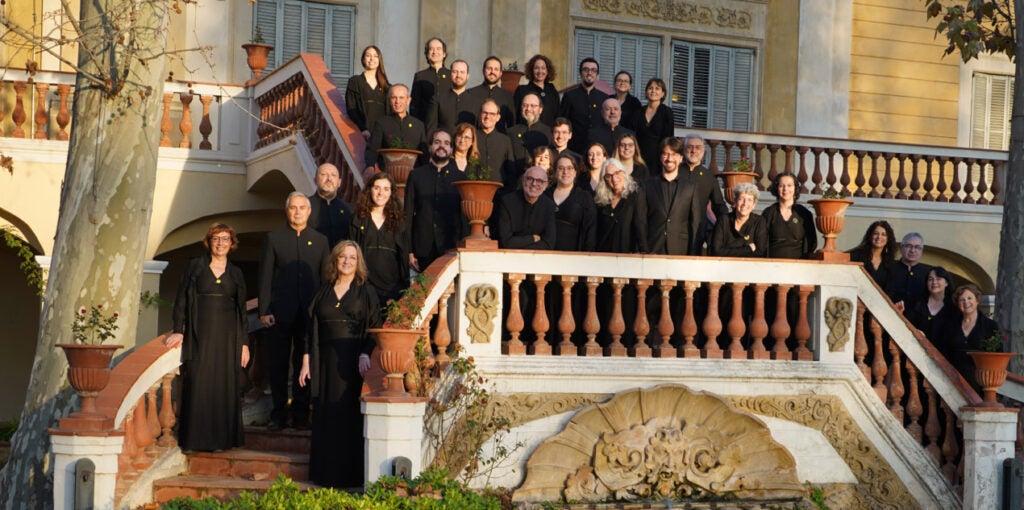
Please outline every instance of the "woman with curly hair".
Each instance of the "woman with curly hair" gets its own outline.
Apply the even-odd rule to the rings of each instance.
[[[363,133],[364,138],[369,139],[370,132],[377,118],[385,116],[387,112],[387,104],[386,100],[390,84],[387,78],[381,51],[375,46],[371,45],[364,49],[361,60],[364,71],[351,77],[347,85],[345,101],[348,115],[356,124]]]
[[[596,236],[596,251],[618,253],[647,253],[647,219],[645,194],[638,191],[638,186],[625,171],[621,162],[611,157],[602,163],[600,180],[595,193],[595,203],[597,207]]]
[[[551,127],[559,113],[560,101],[558,91],[552,83],[556,76],[556,72],[551,60],[547,56],[538,54],[529,59],[525,66],[524,73],[527,83],[517,87],[514,93],[514,103],[517,116],[521,114],[522,99],[529,93],[535,93],[540,99],[543,108],[540,117],[540,121],[547,126]],[[518,121],[523,122],[521,116]]]
[[[399,297],[400,292],[408,285],[408,262],[409,246],[403,220],[403,210],[395,193],[395,184],[391,177],[383,172],[378,172],[370,178],[357,200],[355,216],[350,227],[350,237],[362,248],[368,270],[368,283],[375,290],[381,304]]]
[[[851,261],[863,263],[865,268],[868,273],[883,290],[887,286],[890,269],[895,261],[896,255],[899,251],[898,244],[893,229],[886,220],[879,220],[874,222],[868,227],[859,245],[849,251]]]
[[[468,167],[470,158],[479,158],[479,153],[476,138],[476,129],[472,124],[466,123],[459,123],[454,130],[454,138],[453,143],[452,158],[459,170],[465,172]]]

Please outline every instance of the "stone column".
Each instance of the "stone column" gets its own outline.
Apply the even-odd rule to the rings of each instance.
[[[1002,479],[1002,470],[1003,460],[1014,457],[1014,444],[1017,428],[1017,413],[1015,409],[997,408],[966,407],[961,409],[961,420],[963,424],[964,452],[964,469],[963,508],[1000,508],[1003,484],[1007,481]]]
[[[845,0],[801,0],[799,10],[800,16],[799,31],[797,72],[796,135],[809,135],[845,138],[848,132],[849,118],[850,47],[852,39],[852,3]]]
[[[68,434],[56,433],[51,434],[51,442],[54,458],[53,506],[55,510],[73,509],[75,490],[75,467],[77,461],[88,458],[95,464],[95,471],[93,508],[100,510],[114,509],[115,500],[115,488],[118,466],[118,456],[122,451],[124,435],[96,436],[79,436],[72,432]]]
[[[375,43],[380,49],[387,61],[388,74],[393,77],[392,84],[401,83],[411,87],[411,80],[418,68],[425,63],[422,50],[423,44],[419,33],[420,3],[408,0],[378,0],[376,10],[376,26]],[[359,72],[362,68],[359,61],[363,48],[354,48],[355,61],[353,65],[354,72]]]
[[[367,484],[378,480],[381,476],[394,474],[392,468],[394,460],[399,457],[408,458],[411,463],[410,479],[418,475],[422,470],[422,449],[424,438],[424,418],[428,399],[420,397],[392,398],[364,396],[361,403],[361,409],[364,416],[364,478]]]
[[[160,334],[159,323],[160,306],[156,304],[146,306],[140,303],[140,313],[136,330],[135,345],[141,345],[151,340]],[[160,278],[169,262],[156,260],[144,261],[143,270],[143,275],[140,292],[148,292],[152,295],[159,295],[160,285]],[[170,309],[166,309],[166,313],[170,313]]]

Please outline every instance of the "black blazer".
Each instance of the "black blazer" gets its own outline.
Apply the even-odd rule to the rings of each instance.
[[[665,201],[664,187],[670,184],[661,176],[650,178],[643,182],[642,188],[646,196],[647,206],[647,246],[652,254],[687,255],[691,242],[703,216],[695,197],[696,187],[693,183],[678,179],[674,199],[669,203]]]
[[[268,233],[265,239],[259,265],[259,315],[273,314],[277,323],[287,323],[305,319],[304,315],[314,294],[320,286],[322,271],[329,257],[328,239],[308,225],[297,236],[295,230],[287,225]]]
[[[376,89],[371,88],[364,75],[360,73],[351,77],[347,84],[345,98],[346,108],[348,115],[362,131],[370,131],[377,119],[387,114],[386,92],[379,82]]]
[[[377,150],[390,148],[388,143],[390,139],[402,139],[409,149],[419,150],[423,153],[418,161],[426,161],[427,143],[424,123],[409,114],[401,119],[396,115],[390,114],[378,119],[372,127],[371,136],[364,153],[364,164],[368,167],[378,162]]]
[[[413,169],[408,178],[404,205],[405,215],[411,240],[408,246],[419,262],[421,269],[446,251],[455,247],[457,242],[468,229],[461,211],[461,199],[458,191],[451,182],[467,179],[466,174],[456,168],[454,161],[450,161],[448,165],[439,170],[430,163]]]
[[[645,195],[640,189],[631,193],[619,202],[614,209],[610,204],[597,206],[597,242],[596,251],[618,253],[647,253],[646,212],[646,204]]]
[[[594,251],[595,245],[595,232],[596,210],[592,194],[576,186],[561,204],[556,204],[555,214],[556,226],[556,237],[554,249],[561,251]],[[554,200],[554,186],[544,192]]]

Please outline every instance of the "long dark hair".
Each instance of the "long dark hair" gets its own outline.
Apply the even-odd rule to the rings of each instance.
[[[387,95],[390,85],[386,73],[383,60],[383,55],[380,49],[374,45],[370,45],[365,48],[362,54],[360,63],[365,66],[365,60],[367,51],[371,49],[375,50],[378,56],[379,64],[377,69],[375,72],[376,79],[383,94]]]
[[[954,283],[951,275],[943,266],[934,266],[929,271],[929,275],[934,274],[937,278],[941,278],[945,280],[947,284],[947,286],[944,292],[944,300],[947,304],[952,303],[952,299],[954,288]]]
[[[357,214],[360,219],[365,219],[369,217],[374,206],[372,195],[372,189],[374,184],[380,180],[385,180],[391,185],[391,195],[388,201],[384,206],[384,223],[383,227],[387,230],[392,232],[398,230],[403,219],[403,211],[397,196],[397,189],[394,181],[386,172],[376,172],[367,182],[362,191],[358,196],[356,206],[357,210]]]
[[[870,255],[872,248],[871,238],[874,230],[880,226],[885,230],[887,237],[887,242],[882,251],[881,258],[881,264],[887,266],[895,261],[895,257],[898,252],[898,243],[896,240],[894,232],[890,224],[884,220],[877,220],[869,225],[859,245],[852,251],[860,251],[866,255]]]

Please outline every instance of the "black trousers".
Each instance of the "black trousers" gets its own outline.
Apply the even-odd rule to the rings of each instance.
[[[289,413],[288,400],[290,383],[292,400],[291,405],[291,414],[293,426],[309,424],[309,388],[300,386],[298,382],[298,376],[302,365],[303,349],[306,325],[301,319],[290,323],[277,322],[269,331],[267,344],[270,361],[270,382],[273,404],[270,420],[283,425]]]

